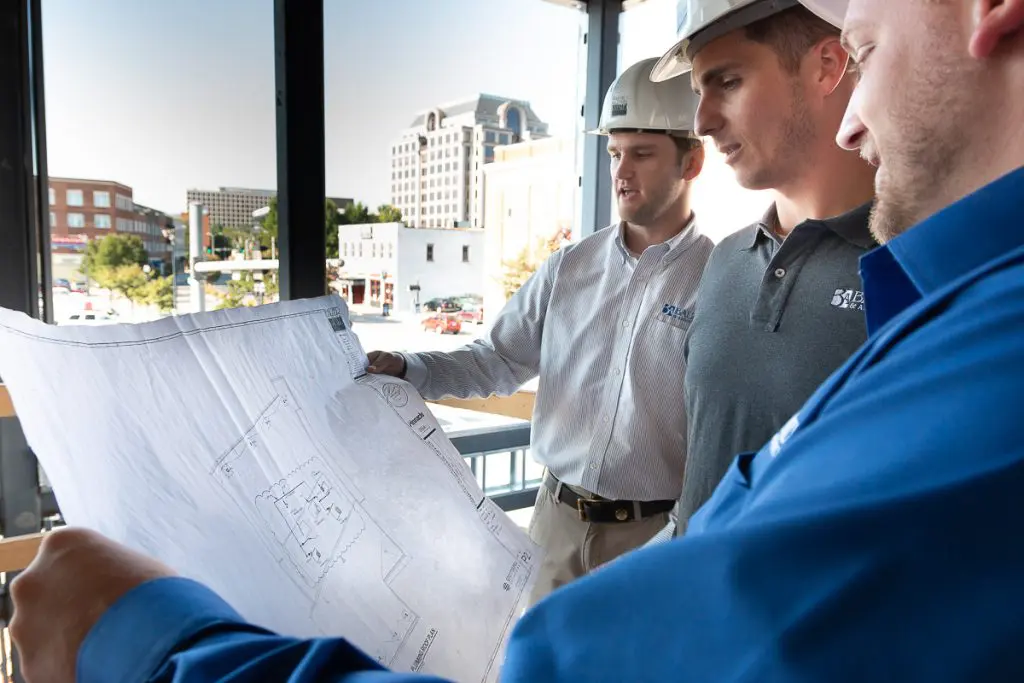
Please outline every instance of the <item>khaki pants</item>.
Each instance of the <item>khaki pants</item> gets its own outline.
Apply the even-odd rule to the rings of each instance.
[[[635,521],[620,523],[593,523],[581,521],[576,510],[557,500],[547,486],[542,485],[539,490],[529,527],[529,536],[544,550],[544,557],[538,572],[538,577],[529,599],[531,606],[552,591],[627,552],[643,545],[665,527],[669,520],[668,512]],[[577,487],[570,488],[577,493],[589,497],[594,494]]]

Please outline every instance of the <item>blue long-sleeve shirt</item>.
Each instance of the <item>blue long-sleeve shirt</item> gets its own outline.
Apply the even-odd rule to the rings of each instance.
[[[1024,681],[1024,349],[1024,172],[1023,168],[964,199],[862,258],[870,339],[759,453],[740,455],[711,499],[692,520],[685,538],[635,552],[551,594],[523,617],[510,637],[502,683],[594,682],[887,681]],[[79,655],[80,682],[195,681],[321,683],[425,683],[429,678],[383,670],[343,639],[297,640],[253,628],[206,589],[184,579],[163,579],[143,585],[119,601],[90,633]]]

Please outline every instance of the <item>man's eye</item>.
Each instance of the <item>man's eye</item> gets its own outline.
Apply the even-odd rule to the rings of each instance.
[[[729,79],[725,79],[721,81],[720,86],[723,90],[728,91],[734,90],[738,87],[740,83],[740,79],[736,78],[731,78]]]
[[[873,46],[866,46],[857,51],[851,58],[855,67],[859,70],[862,69],[868,57],[873,50]]]

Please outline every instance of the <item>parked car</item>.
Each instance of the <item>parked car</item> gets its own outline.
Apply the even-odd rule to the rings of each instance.
[[[459,318],[455,315],[443,313],[439,313],[428,317],[423,320],[423,325],[424,331],[428,331],[432,330],[438,334],[450,333],[458,335],[461,331],[462,323]]]
[[[424,310],[431,312],[454,312],[460,310],[461,307],[456,300],[448,298],[434,298],[424,303],[423,306]]]
[[[92,326],[116,323],[117,321],[116,317],[108,313],[104,313],[96,311],[84,311],[71,314],[67,319],[67,324],[72,325],[88,325]]]
[[[483,307],[475,304],[465,304],[457,314],[457,315],[462,322],[467,323],[483,324]]]

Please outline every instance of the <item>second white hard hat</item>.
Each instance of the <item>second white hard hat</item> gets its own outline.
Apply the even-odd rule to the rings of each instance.
[[[615,131],[661,132],[682,137],[694,137],[694,121],[699,100],[687,83],[676,81],[668,83],[653,82],[649,76],[658,58],[648,58],[628,67],[612,84],[605,95],[598,129],[590,132],[600,134],[608,134]]]
[[[650,75],[651,81],[658,82],[667,80],[692,70],[692,56],[706,44],[732,31],[796,6],[800,5],[836,27],[841,27],[848,0],[677,0],[677,42],[657,62]]]

